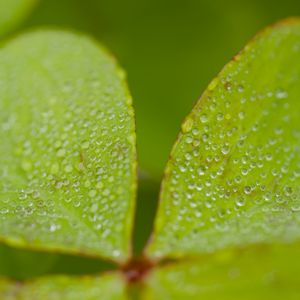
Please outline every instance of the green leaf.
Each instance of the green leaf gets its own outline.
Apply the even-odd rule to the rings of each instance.
[[[46,300],[94,300],[98,299],[113,300],[123,300],[127,299],[125,292],[125,287],[122,278],[117,274],[112,273],[97,277],[68,277],[64,276],[48,277],[43,278],[23,283],[16,283],[3,280],[0,280],[0,298],[3,300],[13,300],[17,299],[24,300],[37,300],[41,299]]]
[[[25,18],[29,13],[33,7],[37,0],[1,0],[0,3],[0,36],[13,28]]]
[[[27,280],[41,276],[57,274],[80,275],[90,274],[89,275],[97,274],[108,271],[115,270],[117,267],[115,263],[110,262],[91,257],[74,255],[57,253],[55,252],[41,252],[23,249],[13,248],[0,244],[0,277],[10,278],[16,280]]]
[[[182,126],[182,131],[172,151],[170,160],[167,166],[161,192],[161,200],[152,241],[147,251],[153,257],[167,256],[172,257],[210,252],[220,249],[243,246],[255,243],[292,242],[300,239],[300,124],[299,120],[300,104],[300,24],[298,19],[289,19],[267,29],[254,38],[239,55],[232,60],[211,83]]]
[[[33,253],[29,251],[18,249],[8,247],[5,245],[0,244],[0,277],[7,277],[17,279],[22,279],[28,277],[39,276],[52,269],[58,260],[59,256],[54,253],[48,253],[50,254],[42,253]]]
[[[0,50],[0,138],[2,142],[0,148],[0,239],[14,246],[46,250],[53,250],[99,256],[124,261],[130,253],[130,240],[133,218],[136,178],[136,161],[133,110],[131,106],[131,98],[124,82],[124,74],[106,52],[94,42],[84,36],[61,32],[41,31],[24,35],[12,41]]]
[[[299,299],[300,285],[299,271],[300,267],[299,256],[299,244],[295,246],[257,247],[250,249],[246,249],[239,251],[231,251],[220,253],[211,257],[206,256],[201,259],[177,263],[166,266],[156,270],[149,276],[143,300],[154,300],[158,299],[171,300],[179,300],[183,299],[190,300],[206,299],[227,300],[237,299],[244,300],[285,299],[294,300]]]

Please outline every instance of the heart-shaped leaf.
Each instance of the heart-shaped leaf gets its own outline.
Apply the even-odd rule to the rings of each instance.
[[[243,246],[255,243],[292,242],[300,238],[300,126],[299,118],[300,106],[300,25],[298,20],[290,19],[267,29],[261,33],[237,56],[223,69],[217,78],[213,80],[183,125],[181,134],[172,151],[170,160],[167,166],[161,194],[161,201],[157,217],[153,239],[148,249],[148,253],[155,257],[167,256],[172,257],[210,252],[220,249]]]
[[[1,0],[0,3],[0,35],[1,35],[12,29],[12,28],[16,26],[16,24],[23,20],[31,10],[34,5],[37,1],[38,0]]]
[[[242,250],[243,251],[232,251],[205,256],[200,259],[178,263],[163,267],[154,271],[147,280],[147,286],[142,300],[170,299],[175,300],[180,300],[184,299],[189,300],[207,299],[216,300],[231,300],[235,299],[244,300],[249,300],[256,299],[260,300],[269,299],[280,300],[285,299],[294,300],[299,299],[299,288],[300,284],[299,271],[300,267],[299,256],[299,244],[292,246],[260,247]]]
[[[97,277],[83,277],[81,278],[61,276],[51,277],[47,277],[23,283],[16,283],[3,280],[0,280],[0,300],[12,300],[16,299],[25,300],[61,300],[94,300],[98,299],[113,300],[127,300],[124,283],[119,274],[112,273]]]
[[[101,256],[113,259],[123,260],[128,257],[134,205],[136,178],[136,162],[134,122],[130,96],[124,82],[124,74],[102,48],[89,39],[79,35],[61,32],[44,31],[26,34],[10,42],[0,52],[0,166],[0,238],[11,245],[37,249],[55,250]]]

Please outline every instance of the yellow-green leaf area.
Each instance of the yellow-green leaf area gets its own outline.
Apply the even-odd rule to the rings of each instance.
[[[232,60],[211,83],[182,126],[182,130],[172,152],[165,173],[161,194],[161,201],[155,225],[154,233],[147,252],[155,257],[168,256],[172,257],[211,252],[220,249],[238,247],[256,243],[293,242],[300,239],[300,58],[300,27],[299,20],[289,19],[266,29],[252,40],[239,55]]]
[[[236,251],[221,252],[211,256],[205,256],[201,258],[189,261],[178,263],[163,267],[153,272],[150,276],[142,300],[155,300],[166,299],[179,300],[183,299],[190,300],[206,299],[217,300],[249,300],[256,299],[260,300],[269,299],[279,300],[284,299],[295,300],[299,299],[300,287],[299,271],[300,267],[299,259],[299,244],[294,246],[282,246],[278,245],[270,247],[265,245]]]
[[[81,35],[63,32],[47,31],[40,31],[25,34],[11,41],[0,50],[0,181],[0,239],[12,245],[29,248],[79,253],[119,260],[125,260],[130,254],[130,240],[134,206],[136,174],[136,162],[134,120],[130,96],[124,80],[124,73],[106,51],[92,40]]]
[[[17,283],[8,281],[0,280],[0,298],[3,300],[41,300],[39,299],[48,300],[96,300],[100,299],[111,300],[127,300],[124,283],[121,277],[117,274],[112,273],[93,278],[91,277],[72,277],[60,276],[46,277],[26,282]]]

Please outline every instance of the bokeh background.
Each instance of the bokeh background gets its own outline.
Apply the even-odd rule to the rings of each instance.
[[[134,237],[135,253],[139,254],[150,232],[157,202],[160,182],[169,153],[180,129],[180,125],[210,81],[221,69],[247,42],[260,29],[285,17],[300,15],[300,0],[273,1],[267,0],[91,0],[39,0],[31,13],[23,23],[10,34],[14,35],[26,30],[38,27],[46,27],[83,32],[93,37],[109,48],[127,73],[129,86],[133,96],[136,115],[139,164],[139,178],[138,207]],[[78,262],[77,258],[55,254],[46,254],[15,250],[1,245],[0,250],[0,274],[20,278],[36,276],[45,272],[52,273],[62,273],[66,272],[77,273],[96,272],[101,269],[110,268],[110,265],[82,258]]]

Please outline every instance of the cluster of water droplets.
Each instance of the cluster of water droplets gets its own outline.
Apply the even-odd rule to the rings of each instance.
[[[299,86],[299,66],[294,66],[285,73],[276,69],[275,74],[265,75],[258,84],[254,78],[259,74],[260,66],[254,62],[261,55],[269,55],[271,61],[273,54],[264,49],[253,49],[246,57],[227,66],[221,77],[215,79],[182,126],[182,133],[172,153],[172,158],[168,166],[161,199],[161,204],[157,228],[156,244],[154,246],[156,255],[167,253],[212,251],[225,246],[245,244],[255,242],[272,240],[279,236],[286,241],[299,234],[300,219],[299,215],[300,209],[299,189],[300,177],[300,136],[299,115],[300,107],[295,86]],[[156,245],[163,245],[160,250]]]
[[[120,78],[116,76],[115,68],[109,60],[101,58],[103,54],[98,50],[94,53],[101,57],[80,73],[72,64],[80,64],[80,60],[69,60],[62,68],[68,75],[68,69],[75,69],[74,74],[69,74],[69,80],[57,81],[52,89],[48,77],[56,74],[54,68],[60,57],[51,57],[43,62],[49,74],[44,77],[37,69],[30,69],[29,77],[10,87],[16,90],[26,90],[23,95],[17,93],[14,97],[3,98],[0,105],[6,107],[0,114],[1,139],[4,145],[0,147],[1,156],[0,187],[0,215],[1,225],[0,234],[29,242],[71,249],[81,249],[116,257],[120,256],[127,247],[128,232],[127,225],[134,191],[133,187],[134,177],[133,161],[135,157],[132,112],[128,105],[129,100]],[[15,77],[23,71],[21,67],[14,69]],[[44,86],[36,87],[34,82],[39,77],[39,84]],[[60,56],[67,55],[62,49]]]

